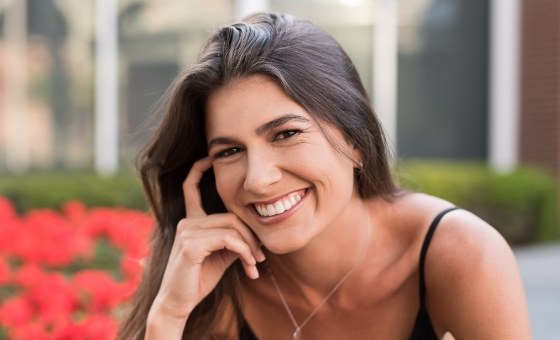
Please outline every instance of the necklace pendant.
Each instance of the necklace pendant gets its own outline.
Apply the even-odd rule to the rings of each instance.
[[[300,340],[301,338],[301,329],[298,327],[297,327],[294,332],[293,335],[293,340]]]

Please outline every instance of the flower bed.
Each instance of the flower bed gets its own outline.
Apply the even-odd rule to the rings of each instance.
[[[148,214],[128,209],[102,208],[87,209],[79,202],[66,203],[61,212],[50,210],[33,210],[22,216],[17,215],[11,202],[0,196],[0,339],[110,339],[115,337],[118,324],[141,276],[142,267],[141,260],[146,257],[153,220]]]

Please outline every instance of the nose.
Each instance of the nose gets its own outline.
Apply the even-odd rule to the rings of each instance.
[[[248,153],[246,174],[244,182],[244,189],[259,195],[263,194],[274,184],[279,182],[282,177],[282,172],[274,158],[270,153],[263,152],[261,153]]]

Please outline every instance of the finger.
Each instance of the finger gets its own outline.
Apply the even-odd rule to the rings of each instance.
[[[259,275],[256,266],[256,260],[249,245],[244,241],[236,230],[231,228],[214,228],[210,229],[201,229],[182,232],[182,236],[186,238],[183,240],[184,250],[186,250],[188,255],[194,263],[202,264],[209,257],[220,257],[226,267],[232,264],[236,259],[240,259],[242,265],[247,275],[251,278],[256,279]]]
[[[264,253],[262,249],[261,243],[252,230],[240,219],[235,215],[231,214],[236,222],[233,225],[250,247],[253,254],[257,262],[263,262],[266,258]]]
[[[232,229],[221,229],[219,230],[207,230],[207,235],[199,239],[208,240],[215,240],[214,246],[216,247],[214,250],[226,249],[236,253],[239,258],[247,265],[256,265],[256,260],[252,253],[251,249],[248,244],[244,241],[236,231]]]
[[[203,218],[187,219],[181,221],[178,227],[181,230],[192,228],[197,229],[210,229],[231,228],[237,232],[240,236],[249,246],[253,255],[258,262],[261,262],[265,260],[265,256],[261,248],[260,242],[248,226],[235,215],[231,213],[220,213],[210,215]]]
[[[223,244],[223,249],[227,250],[234,253],[241,261],[241,263],[246,273],[249,278],[256,279],[260,276],[256,265],[256,260],[252,254],[249,246],[242,240],[237,237],[233,234],[229,234],[225,236]],[[234,262],[232,262],[227,264],[229,265]],[[220,242],[218,245],[222,245]]]
[[[191,217],[204,216],[206,215],[202,204],[199,186],[200,181],[205,171],[211,167],[212,163],[212,158],[206,157],[195,162],[191,168],[183,184],[183,191],[187,216]]]

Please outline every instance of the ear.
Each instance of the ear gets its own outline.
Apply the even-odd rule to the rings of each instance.
[[[363,167],[363,159],[362,154],[358,148],[354,145],[353,147],[352,145],[352,156],[353,164],[354,168],[358,169],[362,169]]]

